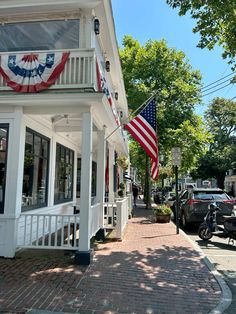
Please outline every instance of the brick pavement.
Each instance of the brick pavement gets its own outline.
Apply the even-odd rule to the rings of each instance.
[[[176,235],[174,223],[162,224],[153,223],[151,217],[152,212],[138,207],[134,216],[129,222],[124,238],[122,242],[111,242],[100,244],[96,247],[95,258],[94,262],[87,268],[74,265],[71,256],[47,254],[45,258],[40,254],[21,255],[15,260],[0,260],[0,313],[25,313],[30,309],[40,309],[44,314],[48,311],[91,314],[134,313],[140,314],[165,313],[191,313],[195,314],[206,313],[216,307],[222,295],[221,289],[213,276],[206,266],[202,258],[183,234]]]

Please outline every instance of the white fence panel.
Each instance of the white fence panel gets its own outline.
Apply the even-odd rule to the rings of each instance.
[[[22,214],[19,220],[18,225],[18,241],[17,246],[21,248],[29,248],[50,249],[50,248],[67,250],[65,249],[73,250],[77,250],[78,248],[79,215],[59,215],[37,214]]]
[[[127,197],[122,200],[116,201],[117,209],[117,223],[115,228],[116,232],[116,238],[121,239],[122,239],[123,233],[128,221],[129,212],[128,205],[128,199]]]
[[[101,227],[100,224],[102,212],[102,205],[99,203],[96,204],[92,206],[91,207],[90,225],[90,238],[92,238]]]
[[[107,229],[114,229],[116,225],[117,221],[116,222],[117,216],[117,207],[116,203],[104,203],[103,207],[104,209],[104,228]]]

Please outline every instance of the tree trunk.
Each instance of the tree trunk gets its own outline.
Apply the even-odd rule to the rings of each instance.
[[[150,209],[151,208],[151,204],[150,189],[151,191],[150,186],[150,160],[148,155],[146,153],[146,167],[145,184],[145,197],[146,209]]]
[[[217,182],[218,189],[219,188],[224,190],[224,184],[225,176],[225,172],[222,172],[218,174],[216,178]]]

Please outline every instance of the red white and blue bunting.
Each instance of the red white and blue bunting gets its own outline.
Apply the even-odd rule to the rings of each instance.
[[[102,67],[98,60],[96,62],[97,81],[98,90],[99,92],[103,92],[105,94],[110,105],[117,124],[118,125],[120,125],[120,122],[116,108],[116,107],[113,100],[112,95],[108,86],[108,83],[107,83],[104,71],[103,72]]]
[[[0,73],[6,81],[8,86],[15,90],[16,92],[29,93],[35,93],[49,88],[57,79],[64,68],[65,64],[69,57],[69,52],[64,53],[60,52],[53,53],[46,53],[24,54],[20,54],[0,55]]]

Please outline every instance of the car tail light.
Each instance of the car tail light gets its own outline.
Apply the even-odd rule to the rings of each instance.
[[[223,200],[223,203],[234,203],[234,200],[233,199],[229,199],[227,200]]]
[[[189,199],[187,202],[188,205],[191,205],[195,203],[201,203],[201,200],[199,200]]]

